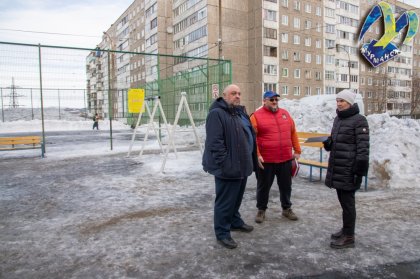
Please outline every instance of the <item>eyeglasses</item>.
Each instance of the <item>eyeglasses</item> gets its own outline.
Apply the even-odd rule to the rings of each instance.
[[[278,102],[278,98],[270,98],[269,101],[272,102]]]

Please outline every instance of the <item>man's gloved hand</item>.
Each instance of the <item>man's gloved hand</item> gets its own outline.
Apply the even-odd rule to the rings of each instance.
[[[327,151],[331,151],[332,140],[331,137],[328,137],[328,139],[322,142],[325,150]]]
[[[358,187],[359,189],[362,182],[363,177],[361,176],[355,175],[354,178],[354,185]]]

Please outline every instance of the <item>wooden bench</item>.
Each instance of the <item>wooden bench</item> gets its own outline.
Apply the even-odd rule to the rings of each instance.
[[[301,147],[311,147],[319,149],[319,160],[307,159],[303,158],[304,153],[302,150],[301,158],[298,160],[301,165],[306,165],[310,167],[309,181],[313,181],[312,176],[312,168],[314,167],[319,168],[320,175],[319,176],[319,180],[322,180],[322,170],[328,168],[328,162],[323,160],[323,142],[305,142],[308,138],[317,137],[330,136],[330,134],[321,133],[303,132],[297,132],[298,136]],[[365,192],[367,189],[367,176],[365,176]]]
[[[45,147],[40,136],[23,136],[21,137],[0,137],[0,151],[25,150],[23,149],[36,149],[40,148],[41,150],[41,155],[44,159]]]

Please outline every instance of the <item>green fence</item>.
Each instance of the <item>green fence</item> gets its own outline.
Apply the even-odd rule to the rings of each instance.
[[[145,53],[129,51],[120,51],[97,48],[92,49],[0,42],[0,97],[2,116],[2,121],[8,121],[7,113],[11,110],[19,108],[24,108],[31,112],[32,119],[38,115],[34,111],[43,111],[47,108],[58,108],[57,120],[61,115],[60,110],[68,108],[77,108],[84,112],[85,118],[97,113],[104,118],[115,119],[132,124],[138,116],[128,113],[128,89],[133,88],[145,88],[146,97],[159,96],[167,118],[171,123],[174,119],[182,92],[186,92],[187,99],[194,119],[197,123],[204,121],[209,106],[213,98],[213,92],[220,91],[231,82],[232,73],[231,62],[224,60]],[[187,115],[182,113],[179,124],[186,123]]]

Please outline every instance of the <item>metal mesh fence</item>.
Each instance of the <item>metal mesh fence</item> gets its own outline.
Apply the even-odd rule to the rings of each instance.
[[[58,108],[57,120],[60,118],[60,111],[67,108],[77,108],[84,112],[85,116],[97,113],[104,118],[118,119],[133,124],[138,115],[128,113],[128,89],[133,88],[144,88],[146,97],[159,96],[166,116],[170,122],[174,120],[182,92],[186,92],[189,105],[195,121],[200,122],[204,120],[213,97],[213,93],[220,90],[231,82],[231,61],[212,59],[143,53],[102,49],[90,49],[0,42],[0,99],[2,114],[2,121],[8,121],[7,112],[15,108],[29,108],[32,112],[32,118],[36,118],[38,114],[33,112],[52,107]],[[186,123],[187,115],[183,114],[180,119],[180,124]]]

